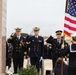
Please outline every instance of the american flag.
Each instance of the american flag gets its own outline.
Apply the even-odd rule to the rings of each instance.
[[[73,33],[76,33],[76,0],[67,0],[66,3],[65,18],[64,27],[64,35],[70,37],[71,37],[72,32]]]

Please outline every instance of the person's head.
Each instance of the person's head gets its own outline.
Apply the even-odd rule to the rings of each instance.
[[[16,30],[16,35],[19,36],[21,35],[21,29],[19,28],[14,29]]]
[[[76,43],[76,33],[74,33],[70,36],[72,36],[72,43]]]
[[[40,28],[36,27],[34,29],[33,27],[34,33],[34,35],[38,36],[39,34],[39,32]]]
[[[66,65],[64,61],[61,59],[63,58],[58,58],[55,65],[56,68],[59,64],[61,67],[62,63],[63,62],[63,66]]]
[[[59,31],[56,31],[56,35],[57,39],[61,39],[62,35],[62,31],[61,30],[57,30]]]

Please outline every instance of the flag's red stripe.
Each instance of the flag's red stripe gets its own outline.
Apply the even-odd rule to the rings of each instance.
[[[66,35],[70,36],[70,33],[64,30],[64,34],[68,34]]]
[[[73,20],[68,17],[65,16],[65,20],[68,21],[73,24],[76,24],[76,20]]]
[[[76,28],[72,27],[67,24],[64,24],[64,27],[68,28],[69,30],[76,31]]]
[[[66,35],[68,34],[63,34],[66,36],[70,38],[71,36]]]

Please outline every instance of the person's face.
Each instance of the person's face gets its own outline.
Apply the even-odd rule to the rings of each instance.
[[[21,35],[21,32],[16,32],[16,35],[19,36]]]
[[[39,31],[34,31],[34,35],[37,35],[35,36],[39,35]]]
[[[61,39],[61,35],[56,35],[57,39]]]

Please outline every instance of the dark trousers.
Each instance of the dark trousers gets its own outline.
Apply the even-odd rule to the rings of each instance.
[[[67,75],[76,75],[76,68],[69,67],[69,74]]]
[[[23,62],[24,58],[13,58],[14,71],[15,75],[17,72],[17,70],[23,68]]]
[[[9,69],[11,66],[11,58],[7,58],[6,61],[6,67],[7,65]]]
[[[54,69],[56,64],[57,58],[54,58],[53,61],[53,69]]]
[[[32,67],[33,65],[36,66],[38,73],[40,69],[40,64],[39,60],[40,62],[40,57],[30,57],[30,60]]]

